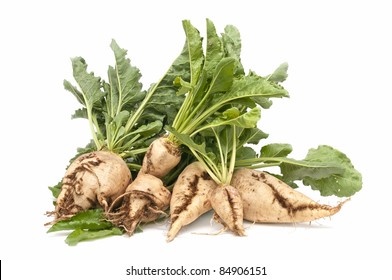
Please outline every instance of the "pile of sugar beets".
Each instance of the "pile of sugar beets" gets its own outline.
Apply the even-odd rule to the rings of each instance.
[[[64,80],[64,87],[75,96],[82,106],[71,117],[87,119],[93,139],[72,158],[63,178],[56,186],[49,187],[55,198],[53,211],[46,213],[54,218],[46,224],[51,226],[48,232],[72,230],[65,241],[71,246],[81,241],[113,235],[132,234],[136,231],[140,231],[143,224],[169,217],[168,241],[172,241],[183,227],[191,223],[204,213],[213,210],[212,219],[223,226],[221,230],[228,230],[239,236],[245,235],[243,221],[262,223],[300,223],[330,216],[338,212],[347,199],[335,206],[324,205],[317,203],[296,190],[298,182],[320,192],[321,196],[350,197],[362,188],[362,177],[345,154],[327,145],[322,145],[310,150],[304,159],[298,160],[288,157],[292,150],[291,144],[279,143],[260,145],[269,136],[259,128],[260,113],[272,105],[271,98],[281,98],[290,96],[281,84],[287,77],[287,63],[282,64],[269,75],[261,76],[250,70],[246,74],[240,58],[241,46],[240,34],[233,25],[226,26],[223,33],[217,34],[213,21],[206,19],[206,42],[196,28],[187,19],[182,22],[186,37],[185,43],[180,54],[159,81],[144,90],[140,80],[140,70],[131,64],[126,52],[113,39],[111,45],[116,63],[108,68],[106,81],[87,71],[86,61],[79,56],[72,59],[73,76],[78,86]]]

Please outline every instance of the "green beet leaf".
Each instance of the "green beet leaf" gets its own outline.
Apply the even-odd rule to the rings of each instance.
[[[302,180],[304,184],[310,186],[314,190],[318,190],[322,196],[326,196],[335,195],[339,197],[347,197],[351,196],[357,192],[362,188],[362,178],[360,173],[355,169],[350,160],[345,154],[327,145],[322,145],[315,149],[310,149],[305,159],[298,161],[285,161],[280,165],[281,171],[283,175],[283,179],[289,181]]]
[[[64,88],[72,93],[77,99],[81,104],[85,106],[85,110],[84,117],[88,117],[90,128],[93,138],[98,150],[102,148],[103,144],[99,139],[102,137],[96,129],[97,124],[95,122],[96,118],[95,114],[95,110],[101,111],[101,103],[104,97],[104,93],[101,88],[101,81],[100,77],[95,77],[93,72],[89,73],[87,71],[87,65],[84,59],[80,57],[76,57],[72,59],[73,76],[80,88],[80,91],[69,82],[66,80],[64,80]],[[77,111],[74,116],[81,117]]]
[[[255,107],[248,111],[240,115],[240,112],[235,107],[231,107],[231,108],[223,112],[222,115],[213,120],[209,123],[202,127],[197,130],[194,134],[207,129],[225,125],[234,125],[241,128],[254,128],[261,117],[261,112],[259,107]]]
[[[246,97],[257,97],[257,96],[270,98],[271,97],[288,97],[289,95],[287,91],[282,87],[278,84],[272,83],[264,78],[256,75],[255,74],[251,74],[235,80],[232,87],[226,94],[219,97],[217,101],[222,102],[228,100],[234,100]]]
[[[287,79],[288,75],[287,73],[288,69],[288,64],[286,63],[282,63],[267,79],[271,81],[278,82],[283,82]]]
[[[212,76],[217,64],[224,58],[225,54],[224,48],[223,47],[223,43],[220,37],[217,35],[215,27],[212,21],[208,19],[207,20],[207,36],[206,55],[205,59],[204,68],[207,72],[208,76]]]
[[[113,118],[121,112],[127,104],[133,104],[142,100],[145,96],[145,92],[142,91],[142,85],[139,81],[141,77],[139,69],[131,65],[130,59],[126,58],[127,51],[119,47],[115,40],[112,40],[110,47],[113,51],[115,58],[115,67],[109,66],[108,72],[109,82],[109,89],[107,93],[107,98],[106,102],[107,108],[107,113]]]
[[[112,229],[95,230],[91,230],[77,229],[68,235],[65,241],[68,245],[73,246],[77,245],[79,242],[93,240],[102,238],[110,236],[121,235],[123,234],[122,230],[118,228],[110,228]]]
[[[87,210],[77,214],[69,219],[56,222],[47,232],[49,233],[64,230],[70,230],[81,229],[96,230],[112,228],[113,226],[112,224],[104,219],[103,213],[102,209],[90,209],[92,210]]]
[[[245,144],[253,144],[257,145],[262,139],[266,139],[269,135],[258,128],[256,127],[254,128],[245,128],[239,129],[238,136],[239,139],[238,144],[239,148]]]
[[[204,61],[204,57],[202,43],[202,39],[198,30],[191,24],[189,20],[183,20],[183,28],[185,32],[187,40],[188,51],[189,55],[190,67],[190,81],[189,81],[192,86],[196,84],[199,77],[201,73],[202,67]]]
[[[280,164],[281,171],[284,177],[290,180],[301,180],[307,177],[318,179],[325,178],[333,174],[342,174],[344,170],[339,162],[336,157],[337,153],[330,153],[333,151],[337,151],[329,147],[325,146],[321,146],[317,149],[310,149],[305,159],[301,160],[289,159],[290,158],[283,159],[281,166]]]
[[[343,153],[331,147],[327,146],[321,146],[316,149],[310,150],[307,157],[320,158],[326,157],[335,162],[343,169],[343,172],[329,176],[329,177],[317,179],[310,176],[305,177],[303,180],[304,185],[308,185],[314,190],[319,190],[322,196],[335,195],[339,197],[348,197],[353,195],[357,192],[361,190],[362,186],[362,177],[359,171],[356,170],[348,157]]]
[[[227,25],[224,30],[225,31],[222,35],[222,40],[226,54],[227,57],[230,57],[235,59],[236,63],[234,72],[236,77],[237,76],[241,76],[245,74],[243,64],[242,66],[240,56],[242,47],[240,33],[239,31],[235,26],[231,25]]]
[[[236,161],[244,159],[245,160],[250,158],[254,158],[257,157],[256,151],[252,148],[251,147],[247,147],[241,146],[237,151],[236,157]]]
[[[60,180],[60,182],[53,186],[50,186],[48,187],[52,194],[54,198],[57,198],[61,191],[62,186],[62,182]]]
[[[211,85],[209,89],[209,93],[214,94],[212,93],[223,92],[228,90],[231,88],[233,81],[233,73],[235,60],[231,58],[223,58],[217,65],[212,77]]]
[[[270,144],[263,146],[260,153],[262,157],[285,157],[291,153],[292,151],[292,146],[289,144],[280,144],[274,143],[276,144]]]

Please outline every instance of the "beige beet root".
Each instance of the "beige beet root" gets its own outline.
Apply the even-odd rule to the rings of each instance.
[[[243,227],[243,205],[241,197],[237,189],[230,185],[221,185],[214,189],[211,195],[210,199],[212,207],[215,211],[214,218],[216,221],[222,224],[227,228],[237,235],[241,236],[245,236],[245,231]]]
[[[334,207],[327,205],[319,204],[303,194],[295,190],[285,183],[268,173],[242,168],[235,172],[231,182],[232,185],[237,188],[243,200],[244,219],[254,222],[269,223],[287,223],[308,222],[333,215],[341,209],[343,202]]]
[[[149,147],[144,157],[141,170],[140,171],[141,174],[149,174],[161,178],[168,174],[181,160],[181,153],[179,147],[172,142],[166,137],[160,137],[152,142]]]
[[[201,163],[195,162],[186,167],[178,177],[173,189],[170,205],[170,228],[167,235],[167,242],[172,241],[178,233],[182,227],[191,223],[197,219],[197,218],[211,209],[211,204],[209,199],[212,191],[216,187],[216,183],[213,181],[205,170]]]
[[[101,207],[107,210],[109,205],[118,197],[123,193],[131,181],[131,174],[127,165],[121,157],[113,153],[105,151],[97,151],[81,155],[75,159],[66,172],[62,181],[62,189],[57,199],[56,207],[53,213],[56,220],[68,218],[79,212],[93,208]]]
[[[150,222],[156,220],[161,215],[166,213],[162,212],[169,207],[171,194],[169,190],[165,187],[160,179],[154,176],[147,174],[138,174],[137,178],[128,186],[123,196],[123,201],[119,209],[115,210],[111,206],[106,215],[108,220],[118,227],[124,228],[129,235],[133,234],[138,224],[142,222]]]

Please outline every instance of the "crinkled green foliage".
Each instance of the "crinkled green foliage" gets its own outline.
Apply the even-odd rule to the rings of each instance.
[[[79,213],[69,219],[57,221],[47,232],[49,233],[54,232],[66,230],[73,230],[68,235],[65,241],[68,245],[73,246],[82,241],[92,240],[109,236],[118,235],[122,235],[123,233],[121,229],[115,227],[109,222],[105,220],[102,209],[91,209]]]
[[[159,136],[164,133],[163,126],[172,122],[184,98],[176,95],[176,88],[173,84],[174,78],[188,72],[187,56],[182,52],[158,83],[153,84],[149,90],[143,90],[140,81],[141,75],[139,69],[133,66],[127,56],[127,51],[119,47],[113,39],[110,45],[114,55],[115,65],[108,67],[108,83],[87,70],[87,65],[83,57],[72,58],[73,76],[79,87],[74,86],[68,81],[64,81],[64,88],[71,92],[83,106],[73,114],[72,118],[88,118],[96,150],[106,149],[123,156],[133,155],[132,150],[146,148],[150,139]]]
[[[271,144],[265,145],[261,148],[260,155],[260,156],[265,157],[284,157],[291,153],[292,151],[292,147],[290,144],[276,143],[275,144]]]
[[[172,126],[177,132],[193,136],[198,133],[219,123],[223,125],[233,124],[238,125],[229,119],[245,120],[249,114],[259,114],[257,104],[263,104],[263,107],[269,107],[269,98],[289,97],[287,91],[274,80],[258,76],[252,71],[246,76],[240,59],[241,45],[240,34],[234,26],[227,26],[224,33],[218,36],[213,22],[207,19],[207,35],[206,50],[204,51],[200,34],[188,21],[184,21],[183,25],[187,40],[188,52],[190,64],[190,78],[178,77],[175,81],[180,88],[178,93],[186,96]],[[238,114],[228,116],[227,112],[233,112],[234,108]],[[277,71],[282,74],[285,69]],[[174,142],[176,137],[171,137]]]
[[[293,179],[302,180],[304,185],[311,186],[312,189],[320,191],[320,194],[324,196],[335,195],[339,197],[348,197],[353,195],[362,189],[362,177],[359,171],[356,170],[348,157],[343,153],[327,145],[322,145],[315,149],[310,149],[304,161],[314,163],[328,163],[332,166],[335,165],[337,169],[334,173],[327,176],[313,176],[318,173],[316,172],[309,174],[309,172],[301,172],[297,169],[294,173],[287,172],[285,165],[281,166],[284,177],[290,177]]]

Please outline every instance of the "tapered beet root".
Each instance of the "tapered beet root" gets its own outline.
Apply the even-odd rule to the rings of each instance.
[[[211,209],[210,197],[211,193],[216,186],[216,184],[210,177],[203,167],[201,163],[195,162],[186,167],[179,176],[174,186],[170,206],[170,228],[167,237],[167,241],[172,241],[183,226],[190,224],[197,219],[197,218]]]
[[[295,190],[285,183],[273,176],[267,173],[243,168],[236,171],[232,179],[231,183],[239,192],[243,200],[244,210],[244,219],[254,222],[269,223],[284,223],[307,222],[333,215],[341,209],[343,202],[334,207],[317,203],[303,194]]]
[[[160,179],[148,174],[139,174],[135,180],[128,186],[123,196],[123,201],[120,207],[115,211],[110,210],[106,213],[107,219],[115,225],[124,229],[129,235],[133,234],[138,224],[142,222],[150,222],[156,220],[169,206],[171,194],[169,190],[165,187]]]
[[[216,188],[212,193],[210,199],[212,207],[215,212],[214,218],[217,222],[221,223],[226,227],[230,229],[234,234],[241,236],[245,235],[245,231],[243,227],[243,205],[241,197],[237,189],[229,185],[221,185]]]

